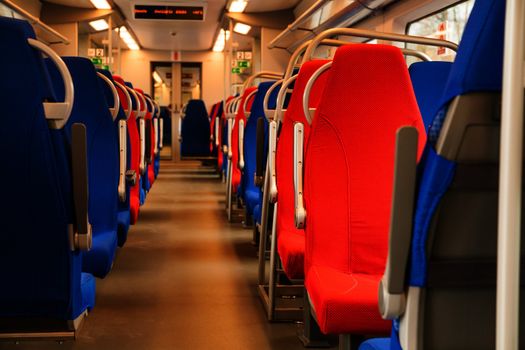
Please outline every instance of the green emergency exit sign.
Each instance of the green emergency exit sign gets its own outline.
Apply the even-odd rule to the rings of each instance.
[[[239,74],[241,73],[241,69],[237,67],[233,68],[232,69],[232,74]]]
[[[237,60],[238,67],[241,68],[248,68],[250,66],[249,61],[243,60],[239,60],[238,62]]]
[[[102,58],[92,58],[91,60],[93,64],[97,65],[101,65],[102,63]]]

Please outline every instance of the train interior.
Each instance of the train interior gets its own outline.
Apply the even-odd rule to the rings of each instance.
[[[349,350],[525,350],[524,334],[522,204],[525,50],[525,1],[513,0],[0,0],[0,138],[2,198],[0,223],[0,350],[97,349],[161,350],[176,349],[288,349],[319,348]]]

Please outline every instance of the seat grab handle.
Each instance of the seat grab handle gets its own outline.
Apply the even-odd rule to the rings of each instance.
[[[276,157],[277,137],[277,133],[278,123],[275,119],[269,122],[269,141],[268,145],[269,149],[268,154],[269,159],[268,160],[269,180],[269,201],[272,203],[276,203],[278,193],[276,181]]]
[[[244,120],[240,119],[242,120],[239,120],[239,132],[238,136],[239,150],[239,159],[238,166],[240,170],[243,170],[244,168],[245,163],[244,158]]]
[[[303,191],[303,152],[304,138],[304,126],[301,122],[294,125],[294,178],[295,218],[295,226],[299,229],[304,229],[306,218],[306,211],[304,206]]]
[[[99,72],[97,72],[98,77],[104,81],[108,86],[112,93],[113,99],[113,106],[109,108],[113,121],[115,121],[118,115],[118,114],[120,107],[120,99],[116,87],[111,80],[106,77],[106,76]]]
[[[418,131],[413,127],[403,127],[397,130],[396,140],[395,159],[393,185],[392,205],[390,221],[389,244],[386,268],[379,287],[379,306],[382,317],[386,319],[394,319],[403,314],[406,302],[405,287],[406,273],[412,235],[412,225],[415,195],[418,142]]]
[[[29,38],[27,40],[29,45],[34,48],[47,55],[56,66],[63,80],[64,86],[64,102],[44,102],[44,108],[45,116],[48,121],[49,126],[54,129],[60,129],[65,126],[72,112],[74,101],[74,84],[70,73],[65,63],[57,53],[45,44],[35,39]]]

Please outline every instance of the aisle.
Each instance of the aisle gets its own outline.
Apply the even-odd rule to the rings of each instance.
[[[113,350],[224,349],[304,349],[295,336],[294,324],[269,324],[266,320],[256,292],[256,249],[250,244],[251,230],[242,229],[240,225],[230,226],[225,219],[223,185],[213,173],[194,162],[184,162],[180,164],[163,163],[161,172],[140,215],[140,222],[131,229],[126,247],[120,250],[113,270],[106,279],[97,281],[97,305],[84,324],[76,341],[59,344],[55,342],[24,342],[19,345],[0,343],[0,349],[82,349]]]

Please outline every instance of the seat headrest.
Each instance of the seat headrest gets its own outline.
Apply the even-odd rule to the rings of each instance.
[[[399,48],[386,45],[353,44],[339,47],[336,52],[323,94],[314,123],[320,118],[327,120],[342,133],[343,137],[348,137],[344,132],[352,133],[356,131],[356,126],[366,123],[368,127],[364,129],[372,133],[376,132],[375,127],[389,125],[423,125],[404,58]],[[357,113],[361,113],[362,118],[351,118]],[[360,127],[358,132],[362,133],[363,127]],[[425,138],[420,137],[420,143]]]
[[[308,127],[308,123],[304,115],[303,108],[303,95],[307,84],[312,75],[322,66],[330,60],[312,60],[303,64],[298,72],[298,75],[294,85],[293,91],[288,109],[284,118],[289,119],[293,122],[300,122],[304,124],[307,129]],[[323,73],[317,80],[313,86],[310,94],[309,101],[310,107],[316,107],[318,104],[322,94],[326,81],[327,74]]]
[[[274,81],[266,81],[259,84],[252,104],[251,115],[255,121],[260,117],[265,117],[263,104],[265,96],[270,87],[276,82]],[[275,109],[276,105],[277,95],[278,95],[279,87],[276,87],[272,92],[269,98],[268,104],[268,108]],[[252,118],[249,119],[252,120]]]
[[[476,0],[466,25],[453,66],[451,70],[442,101],[442,105],[447,104],[452,98],[469,92],[480,91],[501,91],[502,78],[505,11],[505,0]]]
[[[410,65],[409,72],[416,97],[426,130],[429,128],[440,106],[441,98],[444,92],[445,85],[447,82],[452,64],[451,62],[428,61],[430,62],[417,62]]]

